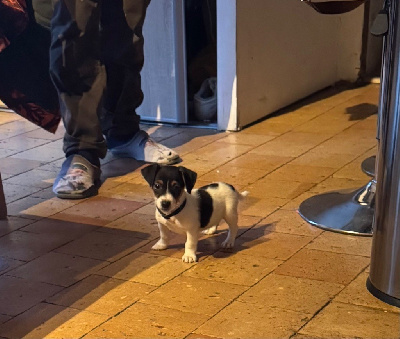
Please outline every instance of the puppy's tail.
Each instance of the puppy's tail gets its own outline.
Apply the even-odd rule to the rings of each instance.
[[[249,192],[247,191],[242,191],[244,192],[239,193],[241,192],[238,192],[238,196],[240,201],[243,200],[248,196]]]

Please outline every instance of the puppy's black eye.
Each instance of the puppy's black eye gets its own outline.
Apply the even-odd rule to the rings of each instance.
[[[158,183],[155,183],[154,185],[154,189],[160,189],[161,187],[162,186]]]

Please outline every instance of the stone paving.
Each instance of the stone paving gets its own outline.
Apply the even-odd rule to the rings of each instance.
[[[236,133],[228,133],[205,129],[143,125],[152,137],[179,152],[183,160],[181,164],[199,173],[196,187],[215,181],[224,181],[251,193],[240,209],[239,232],[235,250],[226,252],[219,249],[227,228],[223,223],[215,235],[202,237],[199,243],[197,264],[186,264],[181,261],[185,238],[173,235],[171,248],[158,252],[150,250],[158,237],[152,194],[139,171],[145,164],[129,159],[118,159],[109,155],[102,161],[103,183],[98,196],[76,201],[57,199],[52,193],[51,186],[63,160],[62,143],[63,127],[53,135],[9,112],[0,112],[0,168],[8,207],[9,221],[0,221],[0,338],[329,338],[398,338],[400,334],[400,310],[370,296],[365,286],[369,270],[371,238],[352,236],[323,231],[306,223],[297,213],[298,205],[307,198],[319,193],[344,188],[359,188],[370,180],[359,168],[363,160],[376,154],[376,128],[379,85],[369,85],[364,87],[327,89],[283,110],[276,115]]]

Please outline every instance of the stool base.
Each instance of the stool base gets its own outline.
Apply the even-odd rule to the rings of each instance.
[[[300,204],[298,211],[302,218],[311,224],[322,229],[330,231],[363,236],[372,236],[372,227],[374,212],[372,206],[374,198],[375,190],[374,182],[372,181],[360,189],[354,190],[340,190],[317,195],[307,199]]]
[[[375,177],[375,168],[376,156],[371,156],[363,161],[361,165],[361,168],[364,173],[372,177]]]
[[[396,298],[385,293],[381,291],[374,286],[370,280],[370,278],[368,278],[366,284],[366,286],[369,292],[374,296],[380,300],[390,305],[395,306],[400,308],[400,299]]]

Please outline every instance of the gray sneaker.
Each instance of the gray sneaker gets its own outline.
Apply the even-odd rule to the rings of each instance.
[[[152,139],[149,136],[145,131],[139,130],[132,139],[122,145],[110,148],[111,153],[116,156],[133,158],[137,160],[153,163],[156,163],[166,165],[171,165],[179,162],[180,158],[176,152],[169,148],[161,144],[156,142]]]
[[[92,164],[85,158],[79,155],[71,155],[65,160],[59,173],[53,185],[53,191],[58,198],[67,199],[81,199],[90,197],[98,194],[98,189],[100,186],[100,179],[101,169]]]

